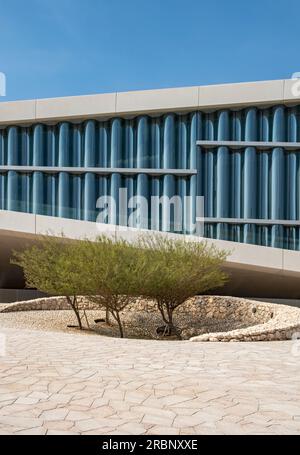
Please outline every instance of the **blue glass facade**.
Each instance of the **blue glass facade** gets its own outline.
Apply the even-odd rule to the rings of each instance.
[[[277,147],[270,150],[258,150],[254,147],[248,147],[238,150],[223,146],[212,148],[200,147],[196,145],[197,140],[242,141],[279,141],[296,142],[300,140],[300,107],[276,106],[268,109],[250,108],[242,110],[223,110],[210,113],[196,112],[185,114],[170,113],[155,117],[142,115],[132,119],[113,118],[107,121],[90,120],[76,124],[65,122],[54,125],[10,126],[0,130],[0,209],[93,221],[99,212],[96,207],[96,200],[103,195],[111,195],[118,199],[119,187],[127,188],[128,196],[143,195],[150,199],[152,195],[204,196],[205,214],[211,221],[205,224],[205,236],[214,238],[296,250],[300,250],[300,227],[296,224],[272,224],[271,220],[300,220],[300,152]],[[168,169],[182,170],[182,174],[163,173],[159,176],[148,172],[131,175],[124,173],[118,168]],[[158,209],[156,223],[158,229],[165,230],[163,213]],[[249,222],[229,223],[217,221],[226,218],[244,219]],[[108,174],[92,172],[92,168],[109,168]],[[268,220],[268,224],[250,222],[255,219]],[[76,168],[88,168],[88,172],[76,172]],[[43,172],[43,166],[51,167],[51,172]],[[196,174],[189,173],[184,170],[197,170]],[[75,172],[62,169],[71,166]],[[14,166],[27,166],[17,170]],[[189,231],[185,225],[183,232]]]

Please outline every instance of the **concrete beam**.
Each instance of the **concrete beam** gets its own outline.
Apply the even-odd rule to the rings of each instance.
[[[0,210],[0,234],[4,232],[15,232],[34,235],[45,234],[59,236],[63,233],[68,238],[73,239],[88,238],[93,239],[102,234],[107,232],[113,235],[117,238],[123,238],[130,241],[134,240],[142,233],[146,234],[153,231],[130,228],[112,225],[47,216]],[[220,240],[208,239],[204,239],[210,244],[214,244],[220,248],[230,251],[228,262],[239,267],[249,267],[280,272],[285,271],[284,264],[288,266],[286,271],[292,270],[292,264],[296,262],[294,257],[300,258],[300,252],[295,252],[281,249]],[[165,234],[178,238],[184,238],[188,241],[204,241],[201,237],[188,235],[184,236],[180,234]],[[296,267],[296,271],[300,273],[300,265]],[[285,264],[282,258],[285,257]]]
[[[90,118],[103,119],[117,116],[130,117],[140,114],[156,115],[166,112],[178,112],[198,110],[212,110],[232,107],[239,109],[248,106],[255,105],[260,106],[264,105],[268,106],[278,104],[300,104],[300,93],[295,95],[293,88],[295,83],[295,79],[287,80],[264,81],[176,88],[112,93],[22,101],[0,102],[0,125],[5,126],[11,124],[26,124],[42,122],[77,121]]]
[[[209,149],[219,147],[228,147],[232,149],[244,149],[249,147],[253,147],[259,150],[268,150],[276,148],[283,148],[287,150],[295,151],[296,150],[300,150],[300,142],[289,142],[267,141],[225,141],[203,140],[199,140],[195,143],[199,146]]]
[[[5,172],[12,171],[24,173],[41,172],[51,174],[56,174],[62,172],[73,174],[82,174],[91,173],[101,175],[107,175],[115,173],[125,175],[133,175],[144,174],[152,176],[170,175],[181,176],[189,176],[197,174],[197,169],[178,169],[162,168],[158,169],[154,168],[120,168],[112,167],[114,168],[104,167],[80,167],[42,166],[29,166],[7,165],[0,165],[0,172]]]
[[[300,252],[268,247],[218,240],[208,239],[192,236],[184,236],[176,234],[165,234],[177,238],[183,238],[187,241],[199,242],[205,240],[208,244],[215,245],[230,252],[229,256],[225,265],[231,276],[230,284],[224,289],[226,293],[237,295],[277,298],[298,298],[298,286],[300,275]],[[0,270],[5,279],[0,275],[0,286],[5,287],[6,280],[13,283],[12,269],[9,265],[9,257],[11,250],[20,248],[27,242],[34,242],[39,234],[59,236],[63,233],[66,238],[75,239],[88,238],[92,240],[103,233],[116,238],[123,238],[133,242],[142,233],[146,234],[151,231],[104,224],[97,224],[93,222],[82,221],[8,211],[1,210],[0,215],[0,252],[4,255],[0,262]],[[19,272],[16,276],[21,287]]]

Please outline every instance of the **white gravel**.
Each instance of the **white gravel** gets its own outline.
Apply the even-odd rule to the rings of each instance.
[[[37,311],[22,311],[7,313],[0,313],[0,327],[3,328],[28,329],[32,330],[53,331],[61,331],[70,332],[74,331],[78,332],[78,329],[67,328],[68,324],[77,325],[77,321],[73,311],[71,310],[45,311],[39,310]],[[100,311],[86,311],[87,317],[91,324],[93,324],[94,319],[101,317]],[[84,331],[84,333],[88,333],[93,334],[93,332]],[[84,325],[85,321],[83,321]]]

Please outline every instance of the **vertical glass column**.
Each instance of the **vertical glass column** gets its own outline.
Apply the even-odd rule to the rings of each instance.
[[[120,119],[117,118],[112,120],[111,131],[111,168],[121,167],[122,161],[122,124]],[[111,175],[110,194],[113,201],[111,205],[110,219],[110,223],[115,225],[119,224],[119,190],[121,186],[121,177],[119,173],[114,173]]]
[[[130,168],[134,168],[134,159],[136,151],[136,144],[135,121],[133,120],[127,120],[125,126],[125,133],[124,156],[124,163],[125,167]],[[122,219],[119,223],[123,225],[134,224],[129,221],[133,219],[130,217],[131,211],[129,205],[134,195],[134,177],[129,175],[124,177],[124,185],[126,189],[127,193],[127,207],[123,207]]]
[[[98,196],[96,204],[97,204],[97,209],[101,209],[97,212],[96,222],[97,221],[97,217],[100,223],[108,223],[109,221],[108,217],[107,216],[107,209],[106,211],[108,201],[106,200],[109,196],[109,180],[107,176],[101,176],[101,174],[98,178]],[[101,212],[104,208],[105,212]],[[105,217],[104,218],[103,213],[105,213]]]
[[[46,162],[47,166],[53,167],[57,166],[57,145],[56,126],[48,126],[45,133],[47,138],[46,145],[46,151],[47,149],[46,158]],[[46,198],[45,196],[46,204],[46,211],[49,216],[56,216],[56,206],[57,202],[56,197],[56,174],[52,173],[45,175],[47,184],[46,187]]]
[[[149,186],[148,175],[140,173],[137,176],[137,199],[138,209],[137,228],[144,229],[148,229],[149,225]],[[149,142],[150,138],[150,134],[148,117],[144,116],[139,117],[137,124],[137,168],[140,169],[145,168],[149,168],[149,164],[150,146]]]
[[[89,172],[84,174],[84,202],[83,219],[87,221],[95,221],[96,210],[95,175],[94,173]],[[89,121],[85,124],[84,139],[84,167],[95,167],[96,140],[96,129],[94,121]]]
[[[63,172],[59,172],[58,179],[58,209],[57,213],[59,217],[63,217],[68,218],[70,210],[70,176],[67,172],[61,171]],[[58,156],[58,167],[65,167],[70,166],[70,127],[68,123],[63,123],[59,125],[59,133]]]
[[[175,122],[175,117],[172,113],[164,118],[163,133],[163,148],[162,167],[165,169],[171,168],[175,168],[176,156]],[[174,175],[168,175],[163,176],[163,190],[162,213],[162,231],[166,231],[173,230],[174,218],[171,212],[171,200],[175,194],[175,180]]]
[[[178,157],[177,167],[180,169],[187,169],[188,165],[188,136],[189,132],[188,127],[189,127],[188,122],[189,120],[186,115],[180,115],[178,119],[178,125],[177,129],[178,133]]]
[[[107,168],[109,165],[110,138],[110,131],[109,126],[106,122],[104,123],[100,123],[98,132],[99,136],[99,155],[98,159],[99,167]],[[103,198],[100,200],[103,201],[108,197],[109,177],[100,175],[98,178],[98,193],[96,196],[98,201],[99,197]],[[102,208],[98,207],[101,213]],[[107,218],[103,221],[108,222]]]
[[[155,169],[161,169],[161,128],[160,119],[152,119],[151,130],[151,167]],[[160,206],[159,202],[160,194],[160,177],[152,177],[151,182],[151,230],[160,230]]]
[[[188,150],[189,122],[190,119],[185,115],[179,116],[177,129],[178,133],[178,158],[177,167],[180,169],[188,169],[188,162],[189,154],[190,150]],[[190,229],[191,215],[190,211],[192,207],[188,198],[189,184],[187,178],[183,177],[178,177],[177,182],[177,193],[181,201],[182,208],[181,219],[181,233],[187,233]],[[190,215],[189,219],[186,218]],[[188,207],[185,205],[188,204]]]
[[[287,189],[286,218],[289,220],[296,220],[297,218],[296,207],[297,209],[297,155],[300,151],[289,151],[286,156],[287,162]],[[297,142],[297,108],[290,108],[288,114],[288,119],[287,138],[288,142]],[[290,227],[285,229],[288,234],[288,238],[287,238],[284,246],[289,249],[294,250],[298,249],[297,234],[296,227]]]
[[[229,196],[230,192],[229,169],[229,152],[227,147],[222,146],[217,149],[217,161],[216,200],[216,214],[217,218],[225,218],[229,217]],[[229,111],[221,111],[218,116],[218,140],[230,140],[229,117]],[[224,223],[217,223],[217,239],[228,239],[228,225]]]
[[[285,171],[284,150],[279,147],[275,147],[272,152],[271,173],[271,219],[284,219],[284,198],[285,186],[284,188],[285,180],[284,175]],[[281,106],[273,109],[273,128],[272,141],[285,141],[285,121],[284,108]],[[273,225],[271,229],[271,246],[281,248],[283,247],[283,239],[284,231],[282,225]]]
[[[44,199],[44,174],[39,171],[34,171],[32,178],[32,212],[36,214],[45,214]],[[44,161],[45,148],[44,125],[35,125],[33,129],[33,166],[44,166]]]
[[[300,149],[296,154],[296,219],[299,220],[300,218]],[[298,106],[295,110],[297,121],[297,141],[299,141],[300,137],[300,132],[299,117],[300,111]],[[297,237],[297,245],[296,249],[300,251],[300,227],[296,227]]]
[[[30,212],[30,173],[23,173],[19,176],[21,181],[20,196],[20,210],[23,212]],[[21,165],[26,166],[30,166],[30,159],[31,137],[30,139],[31,131],[29,128],[22,128],[21,133],[21,151],[22,151],[20,159]]]
[[[73,174],[71,178],[72,180],[72,218],[79,220],[83,219],[81,211],[82,202],[81,175]],[[73,126],[73,151],[72,155],[73,155],[72,165],[75,167],[82,167],[82,137],[81,126]]]
[[[260,151],[259,156],[259,196],[260,194],[259,203],[260,207],[259,212],[261,219],[268,219],[270,215],[269,200],[269,191],[270,181],[269,174],[270,156],[270,152],[266,151]],[[260,141],[270,141],[271,139],[270,114],[269,110],[263,110],[261,114],[260,127]],[[271,228],[267,226],[261,226],[259,230],[260,230],[260,243],[264,246],[269,246],[269,233]]]
[[[4,173],[0,173],[0,210],[4,210],[6,207],[5,208],[6,194],[6,174]]]
[[[245,219],[252,219],[257,217],[257,164],[256,151],[255,147],[246,147],[244,153],[244,179],[243,202],[243,215]],[[257,125],[256,108],[251,108],[246,111],[245,124],[245,141],[257,141]],[[255,243],[256,239],[256,226],[253,224],[244,224],[244,243]]]
[[[4,210],[5,209],[6,191],[6,175],[4,172],[0,172],[0,210]],[[6,165],[5,146],[4,130],[0,130],[0,165]]]
[[[188,193],[189,199],[188,201],[189,207],[186,207],[185,216],[185,232],[188,234],[193,234],[204,235],[204,229],[198,229],[196,223],[196,217],[200,215],[199,211],[202,207],[196,207],[196,200],[197,196],[203,196],[203,153],[201,147],[197,147],[197,140],[202,139],[202,114],[198,112],[191,114],[190,122],[189,153],[189,162],[186,167],[190,169],[197,169],[197,175],[192,175],[189,179],[189,189]]]
[[[204,209],[205,217],[211,218],[215,216],[214,203],[214,182],[215,178],[214,176],[215,172],[214,161],[214,149],[207,149],[205,153],[204,168],[205,169],[204,176]],[[215,140],[215,122],[213,114],[208,114],[205,119],[205,138],[208,140]],[[205,236],[209,238],[214,238],[214,225],[205,223]]]
[[[243,160],[244,150],[238,150],[234,149],[231,154],[231,173],[232,177],[231,182],[232,182],[231,189],[231,218],[242,218],[242,203],[241,205],[242,197],[242,166]],[[238,141],[243,141],[242,126],[242,115],[241,110],[233,113],[232,132],[232,136],[233,140]],[[230,237],[233,241],[240,242],[242,241],[242,235],[241,235],[243,228],[241,225],[231,226],[232,231]]]
[[[18,186],[19,180],[17,172],[13,171],[8,171],[7,176],[7,210],[18,211],[19,209],[19,195]],[[8,127],[7,146],[7,165],[19,165],[18,140],[18,131],[17,127]]]

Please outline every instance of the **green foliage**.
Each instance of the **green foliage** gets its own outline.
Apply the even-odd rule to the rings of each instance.
[[[83,276],[84,268],[84,250],[82,242],[68,241],[63,238],[57,238],[48,236],[44,236],[33,246],[22,251],[18,251],[14,252],[11,262],[16,265],[22,267],[27,287],[36,288],[51,295],[65,295],[68,302],[74,311],[81,330],[82,325],[78,307],[77,296],[84,294],[85,286],[85,280]]]
[[[139,254],[143,257],[142,261],[144,270],[143,277],[141,284],[141,292],[144,296],[156,300],[157,305],[167,329],[168,333],[175,333],[179,335],[177,330],[173,323],[173,312],[189,298],[197,294],[202,294],[210,290],[224,285],[227,279],[226,275],[221,268],[228,254],[225,251],[219,250],[214,246],[210,246],[205,242],[193,242],[182,239],[176,239],[160,235],[143,236],[139,244],[141,248]]]
[[[224,285],[227,278],[221,267],[227,256],[226,252],[219,250],[213,246],[209,247],[206,242],[190,242],[183,239],[176,239],[161,235],[146,235],[136,244],[131,244],[123,240],[113,240],[103,235],[95,240],[68,241],[63,238],[44,236],[37,245],[20,252],[15,252],[12,262],[23,268],[27,286],[33,287],[52,295],[64,295],[75,312],[80,329],[82,327],[77,298],[80,295],[88,296],[115,319],[118,325],[121,337],[125,336],[121,318],[123,310],[140,296],[155,300],[160,313],[169,333],[179,334],[173,322],[173,312],[190,297]]]
[[[135,301],[138,289],[140,291],[140,283],[142,279],[140,272],[140,262],[137,260],[138,256],[138,249],[134,246],[123,240],[114,241],[107,237],[103,236],[98,238],[95,242],[86,242],[86,251],[88,256],[87,263],[88,275],[87,288],[89,289],[90,299],[98,304],[101,308],[105,308],[111,314],[118,324],[121,338],[125,335],[121,318],[121,313],[127,306]]]

